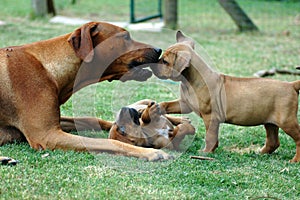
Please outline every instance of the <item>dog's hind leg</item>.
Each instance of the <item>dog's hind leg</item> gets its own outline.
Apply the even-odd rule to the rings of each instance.
[[[26,141],[26,139],[22,133],[17,129],[13,127],[9,126],[7,127],[0,127],[0,146],[2,146],[2,145],[14,142],[19,142]],[[0,156],[0,164],[3,165],[15,165],[19,162],[18,161],[11,158],[7,157]]]
[[[298,123],[296,117],[295,120],[287,122],[283,127],[279,127],[286,133],[290,136],[292,137],[296,144],[296,153],[292,160],[289,161],[292,162],[299,162],[300,160],[300,127]]]
[[[269,154],[274,152],[280,145],[279,136],[278,138],[278,133],[279,127],[273,124],[265,124],[264,126],[266,130],[266,142],[264,146],[261,150],[261,152],[262,154],[269,153]]]
[[[4,145],[5,144],[16,142],[19,142],[26,141],[26,139],[22,133],[22,132],[15,128],[10,126],[6,126],[8,127],[0,127],[0,146]]]

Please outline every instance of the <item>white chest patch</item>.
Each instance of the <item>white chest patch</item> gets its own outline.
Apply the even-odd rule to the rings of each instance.
[[[168,125],[167,128],[155,129],[158,134],[163,136],[168,139],[169,139],[169,130],[171,130],[171,129]]]

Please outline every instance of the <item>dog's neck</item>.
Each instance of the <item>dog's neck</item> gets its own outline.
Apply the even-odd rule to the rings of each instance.
[[[61,105],[68,100],[72,94],[89,85],[100,81],[107,80],[114,77],[109,72],[105,75],[104,72],[105,68],[98,67],[98,63],[107,64],[104,62],[111,62],[108,59],[100,62],[99,60],[94,60],[90,63],[86,63],[75,54],[74,50],[68,42],[68,38],[70,37],[70,33],[61,36],[46,40],[39,44],[38,46],[44,49],[49,49],[49,51],[41,51],[35,48],[38,45],[32,44],[24,45],[24,48],[41,62],[44,67],[51,75],[56,82],[58,90],[59,96],[59,101]],[[62,49],[64,50],[64,54],[60,54]],[[100,75],[104,74],[104,77]]]
[[[210,103],[210,109],[214,110],[217,113],[219,113],[219,118],[222,122],[225,118],[225,110],[222,103],[225,98],[225,91],[223,81],[224,83],[224,75],[220,74],[212,69],[210,68],[208,64],[204,62],[202,58],[194,52],[192,57],[191,64],[184,73],[185,79],[182,83],[182,88],[186,88],[183,90],[188,92],[183,95],[187,96],[197,102],[205,102],[204,104],[206,107]],[[201,105],[199,108],[194,108],[194,110],[200,110],[201,113],[203,108],[202,109]],[[211,99],[215,99],[213,105],[211,105]]]
[[[217,72],[210,68],[208,64],[195,52],[193,50],[190,66],[187,68],[182,72],[183,78],[181,79],[182,83],[190,85],[193,87],[197,87],[197,88],[206,86],[218,80],[220,76]]]
[[[59,98],[60,103],[64,103],[72,94],[72,92],[76,75],[81,65],[82,60],[75,55],[74,51],[70,45],[67,41],[71,34],[66,34],[64,35],[39,42],[28,44],[23,46],[27,51],[40,61],[42,65],[51,75],[56,82],[57,88],[58,88]],[[41,49],[46,49],[49,51],[41,51]],[[60,54],[63,48],[64,54]],[[36,49],[37,45],[40,49]],[[39,45],[34,44],[39,43]]]

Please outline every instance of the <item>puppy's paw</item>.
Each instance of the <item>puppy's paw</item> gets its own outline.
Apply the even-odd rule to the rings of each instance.
[[[300,161],[300,158],[295,155],[294,158],[289,161],[291,163],[296,163]]]
[[[152,121],[152,119],[154,119],[158,118],[161,114],[161,110],[159,104],[155,103],[156,102],[152,102],[148,105],[149,111],[149,115]]]
[[[201,153],[213,153],[214,151],[217,147],[218,146],[211,148],[205,147],[204,149],[198,150],[200,154]]]
[[[186,123],[190,124],[191,122],[191,120],[187,117],[182,117],[181,122],[182,124]]]

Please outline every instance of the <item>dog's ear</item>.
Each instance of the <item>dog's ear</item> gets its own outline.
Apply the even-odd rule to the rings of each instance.
[[[172,75],[173,77],[177,77],[180,76],[183,70],[190,66],[191,58],[191,53],[187,51],[178,51],[176,54],[176,58],[174,64]]]
[[[94,52],[93,48],[94,48],[92,37],[96,35],[99,32],[97,28],[98,24],[99,23],[93,22],[86,24],[74,31],[68,39],[68,41],[74,50],[77,56],[86,62],[91,62],[94,56]]]
[[[185,43],[189,45],[193,50],[195,46],[195,42],[191,38],[187,37],[179,30],[180,31],[177,31],[176,35],[176,39],[177,43]]]
[[[126,107],[122,107],[119,113],[118,119],[116,120],[120,123],[121,122],[127,124],[125,123],[129,123],[133,122],[137,125],[140,125],[139,119],[139,115],[138,111],[133,108]]]
[[[138,125],[140,125],[139,118],[139,113],[134,108],[130,108],[129,110],[130,116],[135,124]]]

